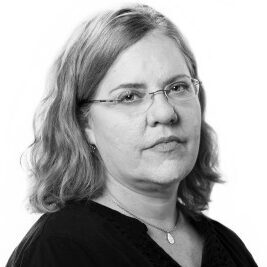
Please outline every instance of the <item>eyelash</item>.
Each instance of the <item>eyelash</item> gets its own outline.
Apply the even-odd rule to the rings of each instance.
[[[141,98],[142,94],[139,93],[141,92],[135,91],[127,91],[122,93],[117,97],[117,99],[119,102],[123,102],[126,98],[127,97],[132,95],[136,96],[140,96]],[[132,101],[125,101],[128,102],[134,102],[134,100]]]
[[[176,87],[181,87],[181,86],[186,90],[188,90],[190,86],[185,82],[177,82],[173,84],[170,86],[170,89],[173,89],[171,88],[178,86]]]
[[[144,95],[144,93],[140,93],[140,91],[130,90],[120,93],[116,99],[118,102],[131,103],[137,101],[135,98],[135,100],[125,101],[128,96],[132,96],[143,97]],[[190,86],[187,82],[183,81],[179,81],[172,84],[170,84],[169,88],[170,92],[174,87],[179,87],[177,88],[183,87],[183,90],[186,91],[188,90]]]

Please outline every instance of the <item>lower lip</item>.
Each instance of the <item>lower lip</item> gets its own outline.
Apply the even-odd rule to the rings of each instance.
[[[159,152],[169,152],[174,151],[180,148],[182,144],[175,141],[170,141],[172,142],[162,143],[158,144],[150,148],[151,150]]]

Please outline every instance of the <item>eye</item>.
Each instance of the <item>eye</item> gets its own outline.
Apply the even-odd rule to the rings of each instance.
[[[178,81],[180,82],[176,82],[170,85],[169,89],[170,93],[176,93],[180,94],[182,93],[186,93],[190,92],[191,87],[190,84],[184,81]]]
[[[143,94],[139,92],[133,91],[127,91],[125,92],[124,92],[118,96],[117,101],[120,103],[132,103],[142,99],[143,98]]]

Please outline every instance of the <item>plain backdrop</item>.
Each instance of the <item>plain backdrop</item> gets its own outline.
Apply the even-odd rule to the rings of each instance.
[[[227,184],[214,186],[208,215],[229,227],[239,235],[253,255],[259,266],[267,266],[267,218],[266,214],[267,192],[266,156],[267,148],[267,84],[266,80],[267,48],[267,7],[265,1],[255,0],[251,1],[237,0],[200,0],[148,1],[142,1],[159,10],[176,23],[188,40],[198,62],[200,78],[205,86],[207,97],[207,120],[217,132],[220,152],[220,169]],[[118,6],[123,1],[59,0],[33,1],[22,0],[0,2],[0,67],[1,83],[0,114],[1,118],[0,147],[0,266],[4,266],[12,251],[39,216],[32,214],[26,209],[27,173],[20,165],[20,156],[33,140],[32,123],[33,114],[43,94],[47,71],[66,40],[77,25],[89,16],[104,8]]]

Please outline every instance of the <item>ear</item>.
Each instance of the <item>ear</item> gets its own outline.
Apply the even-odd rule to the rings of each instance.
[[[93,145],[96,145],[96,141],[95,136],[93,124],[92,120],[89,117],[88,122],[88,123],[85,129],[85,131],[87,138],[88,142]]]

